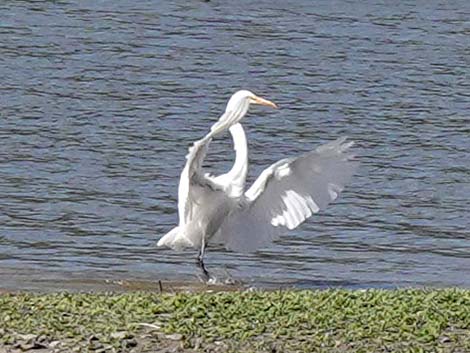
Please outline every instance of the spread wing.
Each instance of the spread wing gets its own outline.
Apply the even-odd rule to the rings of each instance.
[[[192,210],[196,202],[192,191],[197,190],[191,185],[195,185],[215,189],[220,188],[215,179],[207,176],[203,172],[202,165],[210,143],[213,137],[219,134],[227,128],[236,118],[236,112],[230,111],[226,111],[222,116],[211,128],[211,131],[204,137],[196,142],[189,148],[189,152],[186,157],[187,161],[185,166],[181,174],[178,192],[178,202],[179,224],[181,226],[188,223],[192,216]]]
[[[203,173],[202,164],[207,152],[210,143],[212,139],[210,135],[206,135],[205,137],[197,141],[189,148],[189,152],[186,157],[187,161],[181,175],[178,190],[178,201],[179,225],[181,226],[189,222],[191,218],[191,212],[195,203],[194,199],[191,192],[191,185],[194,183],[198,183],[202,184],[206,181]]]
[[[295,228],[313,214],[324,208],[331,202],[335,200],[352,176],[358,164],[348,150],[354,143],[346,142],[346,138],[341,138],[325,145],[297,158],[289,158],[278,161],[263,171],[256,181],[245,194],[246,199],[224,222],[214,240],[222,243],[229,249],[239,251],[252,251],[270,244],[279,235],[280,227],[291,229]]]

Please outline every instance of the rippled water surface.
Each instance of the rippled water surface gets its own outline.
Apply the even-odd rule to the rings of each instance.
[[[228,271],[235,278],[264,285],[375,287],[416,286],[470,286],[470,100],[470,4],[466,1],[385,3],[336,1],[189,1],[7,1],[0,6],[0,287],[29,288],[33,282],[94,278],[151,280],[188,280],[196,278],[195,249],[182,252],[155,248],[156,240],[175,225],[177,184],[189,144],[204,135],[220,114],[230,94],[243,87],[280,104],[277,111],[254,107],[245,122],[250,144],[250,181],[266,166],[288,155],[296,155],[345,134],[354,139],[363,165],[338,202],[294,231],[288,232],[274,247],[247,256],[211,248],[206,259],[209,268]],[[230,138],[216,140],[206,165],[217,173],[226,170],[234,159]]]

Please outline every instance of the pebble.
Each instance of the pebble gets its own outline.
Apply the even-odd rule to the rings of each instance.
[[[451,339],[449,337],[445,336],[441,338],[440,341],[442,343],[446,343],[451,342]]]
[[[181,334],[175,333],[177,334],[165,335],[165,338],[173,341],[179,341],[183,339],[183,335]]]
[[[28,341],[36,339],[37,335],[33,334],[19,334],[18,336],[17,334],[17,339],[20,340]]]
[[[119,340],[124,340],[122,339],[133,337],[128,332],[124,331],[117,331],[119,332],[115,332],[110,335],[111,337],[111,338]]]
[[[61,342],[57,340],[58,341],[53,341],[49,343],[49,347],[52,348],[54,348],[60,345]]]

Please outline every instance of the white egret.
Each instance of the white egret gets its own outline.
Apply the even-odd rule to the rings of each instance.
[[[175,249],[186,247],[199,248],[198,263],[206,277],[210,278],[203,261],[204,251],[209,240],[220,243],[228,249],[238,251],[254,251],[269,244],[278,237],[280,227],[293,229],[337,198],[357,166],[348,150],[354,144],[343,138],[321,146],[299,157],[282,159],[265,169],[249,189],[245,192],[245,184],[248,166],[248,151],[245,133],[239,121],[246,115],[250,104],[260,104],[276,108],[275,104],[259,97],[248,91],[237,91],[230,99],[225,112],[204,138],[195,142],[189,150],[186,164],[181,174],[178,192],[178,202],[179,224],[159,240],[157,246],[168,246]],[[202,163],[212,138],[227,129],[231,132],[236,154],[234,165],[228,173],[215,177],[203,173]]]

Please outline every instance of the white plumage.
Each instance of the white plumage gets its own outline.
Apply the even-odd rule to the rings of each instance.
[[[199,263],[206,276],[209,277],[203,262],[204,249],[209,241],[217,242],[232,250],[241,251],[253,251],[268,245],[278,237],[280,227],[294,229],[312,215],[336,199],[353,174],[357,164],[348,150],[354,144],[342,138],[322,146],[300,157],[280,160],[264,170],[250,188],[245,192],[245,185],[248,166],[248,151],[246,137],[240,122],[248,110],[250,103],[276,107],[274,103],[261,98],[248,91],[239,91],[232,96],[227,105],[226,111],[212,127],[207,135],[193,144],[189,151],[186,164],[181,174],[178,192],[178,202],[179,224],[159,240],[158,246],[165,245],[176,249],[187,246],[200,248]],[[212,138],[228,129],[231,133],[236,154],[235,163],[228,173],[215,177],[203,173],[202,164]]]

